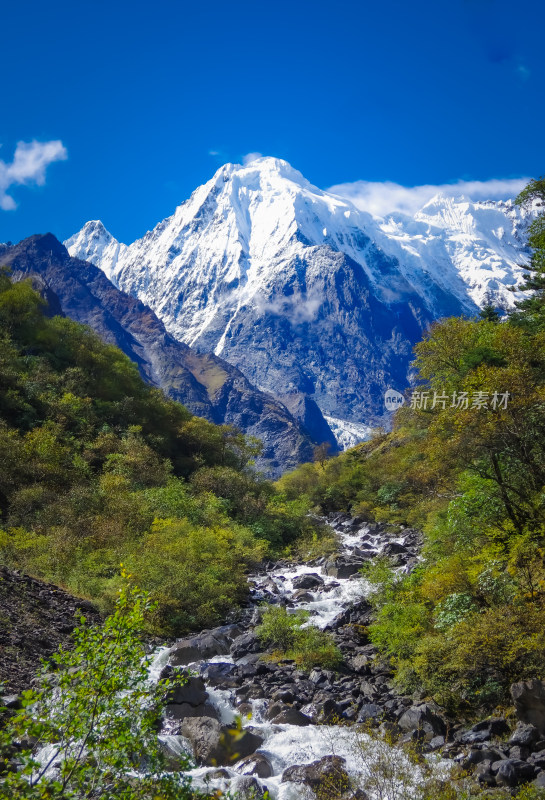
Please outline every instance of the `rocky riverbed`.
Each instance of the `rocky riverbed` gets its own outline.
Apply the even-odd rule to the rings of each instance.
[[[400,571],[409,572],[417,562],[422,537],[416,530],[406,529],[393,533],[387,526],[365,523],[338,513],[327,520],[339,537],[338,555],[300,565],[284,562],[267,565],[260,574],[252,577],[250,603],[226,625],[179,641],[157,654],[152,671],[158,677],[189,669],[193,677],[171,697],[160,737],[174,767],[179,752],[191,752],[198,764],[193,778],[214,788],[237,790],[243,796],[261,798],[266,790],[276,800],[288,800],[313,795],[320,785],[338,786],[331,796],[362,800],[366,794],[352,788],[362,771],[361,744],[363,724],[394,731],[400,742],[416,741],[424,754],[434,760],[442,774],[458,764],[483,786],[513,787],[530,780],[545,786],[545,686],[539,681],[513,686],[519,721],[515,729],[503,718],[486,719],[469,729],[447,716],[439,706],[420,697],[397,694],[390,666],[382,661],[365,630],[373,615],[366,597],[369,588],[359,573],[363,563],[380,555],[389,555]],[[310,623],[330,632],[342,653],[343,665],[335,672],[316,668],[306,675],[290,661],[269,661],[255,633],[263,603],[283,604],[290,610],[304,609],[310,613]]]
[[[393,689],[391,668],[380,660],[365,631],[373,612],[365,598],[368,588],[359,572],[364,563],[380,554],[389,556],[402,571],[410,571],[417,561],[421,534],[408,528],[395,535],[384,526],[366,524],[339,514],[328,520],[339,536],[338,554],[300,565],[285,562],[270,564],[251,580],[250,604],[228,624],[183,640],[158,654],[154,666],[155,674],[165,676],[181,669],[190,670],[193,676],[171,699],[161,734],[165,749],[173,757],[182,750],[190,750],[200,766],[193,774],[197,780],[209,779],[213,788],[254,791],[259,798],[266,789],[278,800],[301,797],[302,784],[312,787],[325,777],[346,785],[349,797],[364,796],[349,792],[347,774],[354,774],[361,768],[354,743],[355,731],[361,729],[361,723],[396,723],[402,736],[412,738],[416,729],[430,752],[445,745],[449,724],[430,704],[415,704],[414,698],[401,696]],[[286,605],[288,610],[304,609],[310,614],[309,622],[331,633],[342,653],[343,665],[335,672],[316,668],[306,675],[287,659],[278,663],[267,660],[255,631],[263,603]],[[235,731],[232,726],[239,716],[241,729]]]
[[[339,536],[337,554],[298,565],[288,562],[267,563],[252,579],[248,606],[232,615],[227,624],[178,641],[155,652],[149,680],[181,673],[189,679],[171,694],[159,736],[170,769],[177,770],[181,753],[189,753],[198,765],[191,771],[195,783],[213,789],[237,792],[237,797],[258,800],[268,791],[273,800],[293,800],[320,794],[334,800],[374,800],[357,786],[373,766],[373,748],[384,751],[384,741],[368,736],[368,728],[389,733],[401,743],[414,742],[440,777],[457,764],[482,787],[514,787],[529,781],[545,787],[545,684],[537,679],[513,685],[512,694],[516,718],[487,718],[469,728],[447,716],[439,706],[419,695],[406,696],[396,692],[391,669],[366,637],[373,610],[366,599],[369,588],[359,572],[365,562],[386,554],[402,572],[410,572],[418,561],[422,536],[414,529],[397,530],[337,514],[327,520]],[[289,611],[306,610],[310,623],[330,632],[344,659],[336,672],[317,668],[305,674],[290,660],[272,661],[256,634],[264,603],[285,606]],[[68,635],[75,601],[61,591],[21,576],[5,573],[4,584],[13,594],[12,604],[32,599],[33,606],[50,608],[46,615],[56,635]],[[13,688],[28,678],[15,668],[11,671]],[[420,767],[407,762],[406,767],[418,782]],[[29,618],[35,626],[40,621],[34,612]],[[4,697],[4,703],[13,703],[17,697]],[[398,747],[391,757],[400,758]]]

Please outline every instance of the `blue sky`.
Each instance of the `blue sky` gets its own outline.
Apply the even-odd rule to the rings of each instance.
[[[122,0],[79,2],[22,0],[2,6],[2,69],[0,84],[0,241],[17,240],[35,232],[51,231],[62,239],[79,229],[86,220],[99,218],[119,240],[131,242],[166,216],[225,161],[239,161],[251,151],[284,158],[321,188],[357,181],[389,181],[408,186],[544,174],[545,62],[542,34],[545,27],[545,10],[541,0],[528,0],[524,4],[494,0],[402,0],[323,3],[294,0],[274,2],[126,2]],[[51,144],[19,147],[14,165],[17,142]]]

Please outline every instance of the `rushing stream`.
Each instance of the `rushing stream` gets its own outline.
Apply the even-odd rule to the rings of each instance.
[[[249,682],[255,677],[252,673],[259,656],[253,653],[236,659],[231,654],[221,654],[184,662],[193,674],[203,676],[208,694],[207,702],[213,706],[221,723],[231,723],[238,715],[242,715],[242,726],[264,739],[256,754],[265,757],[269,774],[263,778],[255,769],[255,758],[246,758],[219,769],[213,766],[194,769],[192,774],[197,786],[207,777],[211,788],[236,790],[241,774],[252,775],[262,789],[266,788],[274,800],[294,800],[305,795],[303,786],[281,778],[288,767],[309,764],[327,756],[335,755],[345,759],[344,766],[350,775],[357,775],[364,767],[357,741],[364,735],[356,732],[359,727],[347,723],[356,721],[355,711],[351,718],[346,703],[340,705],[348,715],[346,724],[292,724],[272,722],[266,717],[275,700],[264,692],[261,697],[243,696],[244,705],[240,709],[242,687],[221,688],[221,682],[207,680],[211,665],[215,665],[227,675],[232,666],[248,665]],[[277,565],[268,571],[253,577],[251,598],[254,609],[252,624],[257,620],[255,608],[264,602],[284,603],[289,610],[304,609],[310,613],[309,622],[321,628],[334,627],[334,621],[344,612],[363,600],[368,589],[357,568],[363,562],[383,552],[404,552],[406,557],[399,557],[400,569],[408,569],[415,556],[414,540],[403,533],[396,539],[377,526],[356,525],[345,518],[333,523],[339,539],[339,556],[337,566],[322,558],[310,565],[290,566]],[[173,733],[179,725],[178,720],[167,720],[161,738],[169,753],[191,752],[190,742],[179,733]],[[152,676],[159,676],[169,662],[176,663],[177,644],[174,648],[164,649],[156,655],[152,668]],[[320,684],[327,686],[322,671],[316,670],[309,676],[302,676],[303,685],[312,692],[314,680],[318,691]],[[316,584],[311,588],[299,589],[300,577],[308,574]],[[376,688],[380,692],[384,688],[383,701],[387,702],[391,695],[385,681]],[[312,716],[313,704],[299,703],[299,710]],[[354,708],[361,707],[362,699],[352,690]],[[343,677],[347,687],[354,686],[354,678]],[[330,673],[324,673],[331,683],[338,679]],[[367,648],[359,647],[351,656]],[[342,576],[352,571],[352,576]]]

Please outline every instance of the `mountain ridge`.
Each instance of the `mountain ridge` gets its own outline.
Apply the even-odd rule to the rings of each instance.
[[[255,388],[236,367],[213,355],[196,353],[187,345],[174,339],[154,313],[141,302],[116,288],[99,268],[87,262],[70,257],[65,247],[51,234],[38,234],[10,247],[4,246],[0,251],[1,263],[10,266],[14,279],[37,276],[43,282],[42,293],[46,289],[59,303],[53,309],[93,328],[103,339],[119,347],[136,363],[147,381],[164,389],[169,396],[183,403],[194,413],[218,424],[232,424],[264,441],[264,453],[258,465],[273,476],[312,458],[314,442],[308,431],[285,406],[270,395]],[[336,451],[336,442],[319,411],[314,408],[316,429],[328,434],[332,449]]]

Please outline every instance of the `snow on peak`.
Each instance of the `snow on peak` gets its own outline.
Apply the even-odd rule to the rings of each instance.
[[[80,231],[65,241],[64,244],[71,255],[101,267],[108,277],[111,277],[119,256],[126,251],[127,246],[117,241],[107,230],[100,220],[93,220],[86,223]]]
[[[225,164],[169,217],[128,247],[116,241],[98,220],[88,223],[65,243],[70,253],[99,265],[117,286],[137,296],[155,310],[173,334],[191,344],[201,339],[219,313],[227,322],[214,345],[216,354],[223,352],[226,338],[232,335],[238,311],[249,305],[258,308],[286,307],[286,301],[272,300],[273,285],[291,281],[286,265],[308,262],[313,248],[323,271],[326,261],[318,253],[343,254],[362,267],[377,297],[386,302],[414,291],[434,315],[442,313],[445,296],[451,296],[470,313],[490,300],[501,306],[512,306],[515,297],[507,288],[519,282],[521,251],[525,222],[524,213],[512,204],[482,201],[473,202],[462,196],[435,195],[413,217],[397,214],[377,219],[358,209],[349,200],[313,186],[284,159],[261,156],[245,164]],[[317,305],[316,298],[302,298],[295,292],[290,303],[304,310],[310,320]],[[330,269],[336,269],[334,259],[329,256]]]

